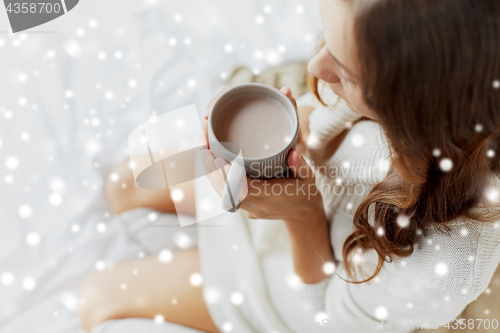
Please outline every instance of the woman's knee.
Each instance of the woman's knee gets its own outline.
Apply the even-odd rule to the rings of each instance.
[[[79,292],[80,304],[78,311],[82,326],[86,332],[90,332],[92,328],[105,321],[116,318],[119,311],[117,303],[113,302],[113,298],[106,294],[106,290],[109,286],[106,280],[106,272],[93,272],[86,276],[80,285]]]

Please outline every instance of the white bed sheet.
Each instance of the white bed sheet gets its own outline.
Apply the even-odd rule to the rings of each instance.
[[[76,310],[78,306],[77,287],[83,276],[101,261],[108,265],[135,258],[142,252],[151,254],[152,250],[136,239],[109,209],[103,193],[103,184],[112,166],[127,156],[127,136],[133,129],[151,116],[195,103],[201,116],[210,98],[223,86],[223,77],[238,63],[260,71],[284,61],[311,58],[320,29],[318,1],[274,0],[185,0],[181,1],[165,0],[84,0],[68,14],[25,33],[9,34],[7,14],[0,10],[0,97],[0,160],[3,173],[0,182],[0,329],[1,333],[26,332],[81,332]]]

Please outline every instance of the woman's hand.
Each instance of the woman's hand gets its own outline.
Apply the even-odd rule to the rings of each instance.
[[[321,195],[316,187],[314,175],[312,170],[297,150],[291,149],[287,160],[291,173],[291,178],[259,179],[246,177],[247,186],[242,189],[239,197],[242,202],[240,208],[246,211],[250,219],[282,219],[288,222],[294,222],[325,221],[325,215]],[[211,184],[221,197],[225,183],[225,177],[229,172],[231,165],[221,158],[216,159],[209,150],[203,149],[201,153],[202,159]],[[215,171],[224,167],[224,173]]]
[[[308,118],[309,114],[307,114],[307,120],[303,115],[305,110],[303,108],[299,109],[297,106],[297,103],[295,99],[292,95],[290,88],[285,86],[286,87],[282,87],[280,91],[286,95],[290,99],[294,105],[297,111],[299,118],[299,130],[296,148],[301,154],[305,154],[307,146],[306,147],[306,142],[308,131]],[[304,124],[307,127],[303,127]]]
[[[264,180],[247,177],[239,196],[240,200],[244,200],[241,204],[240,208],[247,211],[249,218],[283,219],[289,221],[298,220],[302,221],[314,218],[324,221],[324,212],[321,195],[316,187],[312,170],[297,150],[291,149],[287,160],[293,178],[283,178]],[[230,163],[220,158],[216,159],[208,149],[203,149],[200,153],[209,179],[213,187],[221,197],[225,184],[225,180],[230,168]],[[209,149],[207,134],[208,120],[208,112],[217,98],[232,86],[226,86],[214,96],[208,105],[203,124],[204,137]],[[284,86],[281,90],[297,107],[296,102],[289,88]],[[298,143],[301,142],[302,137],[299,131]],[[223,167],[225,172],[215,172]]]

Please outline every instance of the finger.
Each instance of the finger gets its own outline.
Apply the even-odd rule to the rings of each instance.
[[[200,140],[204,140],[205,143],[201,145],[206,145],[208,149],[210,146],[208,136],[208,120],[204,118],[202,120],[202,129],[200,135]]]
[[[312,170],[309,166],[305,160],[296,149],[291,149],[291,150],[288,156],[287,162],[289,166],[293,176],[298,179],[303,179],[312,178],[313,176]]]
[[[291,91],[289,87],[287,86],[285,86],[281,88],[280,91],[289,97],[291,96]]]
[[[208,149],[201,149],[200,152],[201,159],[205,170],[206,174],[209,174],[213,172],[215,168],[214,169],[213,157],[212,159],[213,156]]]
[[[216,192],[222,197],[223,190],[225,185],[225,178],[223,172],[219,171],[217,173],[218,168],[216,165],[215,158],[211,152],[206,149],[200,150],[202,158],[204,168],[206,171],[206,175],[209,181]],[[224,169],[226,175],[229,170],[229,163]],[[217,165],[220,165],[219,162],[217,162]]]
[[[291,89],[289,87],[285,86],[283,87],[282,87],[280,91],[286,95],[292,102],[294,104],[295,108],[297,108],[297,104],[295,99],[292,95]]]
[[[216,94],[209,102],[207,106],[206,112],[204,116],[205,119],[208,119],[209,113],[213,105],[219,96],[227,90],[231,88],[232,87],[231,85],[227,85]]]

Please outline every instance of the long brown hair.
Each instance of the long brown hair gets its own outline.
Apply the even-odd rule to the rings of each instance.
[[[450,231],[445,224],[460,216],[475,222],[488,222],[498,216],[498,209],[478,212],[473,208],[483,204],[489,177],[500,173],[500,91],[497,80],[500,80],[500,0],[350,0],[354,6],[355,19],[354,30],[363,81],[362,86],[364,102],[377,114],[377,119],[389,142],[391,154],[391,166],[384,180],[375,186],[358,208],[354,216],[355,231],[348,237],[343,247],[343,259],[347,274],[352,278],[357,269],[350,259],[357,250],[375,250],[379,256],[374,275],[358,283],[369,281],[380,272],[384,262],[391,262],[395,257],[406,257],[412,254],[420,230],[425,234],[431,226],[442,232]],[[318,92],[318,78],[308,75],[308,87],[325,106]],[[440,163],[446,158],[453,163],[450,171],[441,170]],[[397,220],[402,213],[410,222],[405,228],[397,224]],[[374,204],[373,225],[368,222],[368,208]],[[384,234],[376,234],[381,227]],[[324,46],[323,40],[318,49]]]

